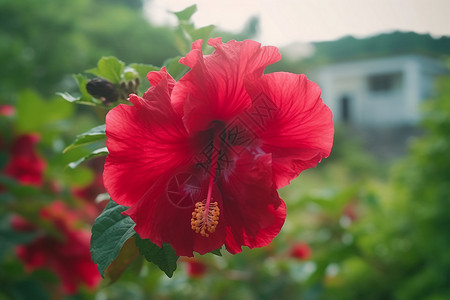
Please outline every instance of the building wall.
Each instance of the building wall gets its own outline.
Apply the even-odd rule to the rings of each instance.
[[[420,119],[420,103],[430,96],[433,82],[436,75],[446,70],[439,62],[418,56],[403,56],[387,58],[354,62],[333,65],[322,68],[315,72],[311,76],[320,86],[322,90],[322,98],[332,109],[335,121],[370,127],[389,127],[401,125],[415,125]]]

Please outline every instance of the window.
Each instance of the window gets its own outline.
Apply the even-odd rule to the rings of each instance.
[[[390,73],[388,74],[382,74],[372,75],[368,77],[368,86],[370,91],[374,93],[383,93],[392,92],[396,90],[399,90],[401,85],[401,73]]]

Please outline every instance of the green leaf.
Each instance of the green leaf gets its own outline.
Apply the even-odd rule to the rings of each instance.
[[[85,156],[74,162],[69,163],[68,166],[73,169],[77,167],[82,163],[90,159],[101,156],[104,156],[108,154],[108,150],[106,147],[102,147],[93,151]]]
[[[111,284],[117,280],[130,264],[132,264],[136,258],[139,254],[139,251],[135,241],[136,237],[134,236],[127,240],[121,249],[118,255],[114,261],[107,267],[104,274],[105,278],[109,279]]]
[[[73,106],[57,97],[47,100],[42,98],[39,94],[32,90],[25,90],[19,94],[17,106],[17,123],[18,129],[22,132],[44,132],[53,131],[59,127],[55,126],[51,126],[56,122],[64,120],[70,117],[73,112]]]
[[[211,253],[218,256],[222,256],[221,249],[221,248],[214,250],[209,253]]]
[[[84,167],[81,166],[75,169],[71,168],[66,168],[63,173],[59,175],[61,180],[71,185],[80,186],[85,186],[93,181],[94,177],[95,176],[93,171],[92,168]]]
[[[97,68],[92,69],[85,71],[87,72],[108,80],[114,84],[119,84],[121,80],[121,76],[123,71],[125,67],[125,63],[115,57],[111,56],[109,57],[102,57],[97,64]]]
[[[152,71],[159,71],[161,67],[157,67],[152,65],[147,64],[143,64],[133,63],[135,64],[130,64],[129,66],[138,72],[140,80],[141,81],[139,87],[139,94],[142,95],[150,86],[150,85],[147,79],[147,74]]]
[[[106,139],[106,135],[105,131],[106,125],[104,124],[93,128],[90,130],[77,136],[74,142],[68,146],[63,150],[63,153],[65,153],[71,149],[88,144],[102,140]]]
[[[190,24],[180,24],[180,25],[191,38],[192,42],[193,41],[200,39],[207,40],[211,35],[211,34],[215,27],[214,25],[205,26],[197,29],[195,29],[195,27]],[[203,42],[203,49],[207,46],[207,42]]]
[[[180,22],[185,21],[189,21],[192,16],[197,10],[197,6],[195,4],[193,5],[188,7],[181,11],[177,12],[173,12],[173,14],[177,17]]]
[[[97,218],[92,228],[91,246],[92,260],[98,265],[98,269],[102,277],[104,277],[104,273],[107,268],[117,257],[125,242],[135,234],[134,228],[135,224],[130,217],[122,214],[122,212],[129,208],[121,206],[110,200],[110,201],[104,210]]]
[[[208,40],[211,35],[211,34],[215,27],[214,25],[209,25],[197,29],[194,31],[190,33],[192,38],[194,41],[199,39]],[[203,45],[203,47],[204,49],[207,45],[206,41]]]
[[[159,71],[160,69],[159,67],[147,64],[146,64],[132,63],[134,64],[130,64],[129,66],[138,72],[139,76],[141,79],[145,79],[148,73],[152,71]]]
[[[178,62],[181,57],[177,55],[177,57],[172,58],[165,61],[164,64],[167,68],[167,72],[176,80],[180,79],[187,71],[188,67]]]
[[[73,76],[77,82],[78,85],[80,90],[81,95],[78,97],[76,97],[66,92],[64,93],[56,93],[65,100],[72,103],[87,105],[92,106],[104,106],[104,104],[97,100],[93,97],[87,92],[86,86],[89,80],[89,78],[84,75],[80,74],[75,74]]]
[[[176,270],[178,257],[175,252],[171,245],[164,243],[161,248],[154,244],[148,239],[142,239],[137,235],[136,244],[139,248],[140,253],[145,257],[147,261],[154,263],[156,265],[170,278],[173,276],[173,272]]]

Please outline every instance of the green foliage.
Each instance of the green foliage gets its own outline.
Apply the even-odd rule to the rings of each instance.
[[[120,278],[127,268],[132,267],[133,263],[135,265],[137,260],[139,268],[141,260],[137,259],[139,255],[139,250],[136,244],[136,236],[133,236],[125,242],[116,258],[112,262],[106,269],[104,274],[105,278],[111,283],[116,281]]]
[[[144,17],[141,11],[136,11],[136,5],[124,5],[123,1],[110,2],[87,0],[63,3],[57,0],[46,0],[38,2],[30,0],[0,1],[0,62],[2,66],[0,73],[3,88],[0,93],[1,102],[11,102],[17,91],[27,88],[33,88],[45,96],[53,95],[54,91],[68,88],[66,74],[73,72],[79,72],[91,66],[102,56],[115,56],[127,61],[136,61],[148,64],[161,65],[166,58],[178,54],[173,41],[174,31],[168,28],[152,26]]]
[[[85,71],[88,73],[91,73],[97,76],[108,80],[114,84],[119,84],[123,78],[123,72],[126,64],[115,57],[109,56],[111,57],[102,57],[98,62],[96,68]]]
[[[101,106],[102,104],[101,102],[90,95],[87,91],[86,86],[89,80],[87,77],[81,74],[75,74],[77,75],[73,75],[74,79],[77,81],[78,87],[80,91],[80,96],[76,97],[66,92],[62,93],[58,93],[58,95],[62,97],[65,100],[72,103],[88,105],[93,106]]]
[[[357,38],[349,36],[333,41],[317,42],[311,44],[314,48],[314,53],[310,56],[300,60],[294,61],[290,61],[286,58],[274,65],[267,67],[271,72],[280,70],[296,72],[300,71],[304,73],[315,69],[321,65],[357,60],[399,55],[406,55],[417,54],[440,59],[446,57],[450,52],[450,37],[435,38],[428,34],[420,34],[412,32],[397,32],[379,34],[366,38]]]
[[[127,66],[121,61],[115,57],[112,56],[108,57],[103,57],[98,61],[97,67],[85,71],[98,77],[94,79],[102,79],[103,81],[99,82],[97,81],[95,89],[99,89],[99,91],[88,91],[88,84],[96,81],[86,75],[82,74],[73,75],[78,84],[80,96],[76,97],[66,92],[59,94],[63,99],[71,103],[82,104],[90,106],[99,106],[104,108],[121,103],[125,103],[130,93],[144,92],[149,86],[146,76],[148,72],[159,70],[156,66],[150,65],[134,63]],[[142,82],[144,82],[143,87],[139,88]],[[104,91],[107,86],[107,92]]]
[[[450,146],[450,103],[450,81],[448,77],[441,80],[438,86],[438,97],[427,103],[423,123],[428,132],[424,137],[416,140],[407,158],[395,168],[392,182],[383,189],[389,192],[383,194],[379,188],[376,193],[381,199],[378,204],[367,211],[365,217],[351,228],[356,248],[342,263],[340,283],[328,289],[326,299],[446,299],[450,294],[450,290],[447,283],[450,278],[450,255],[447,250],[450,246],[450,219],[450,193],[448,187],[450,168],[450,161],[448,153]]]
[[[196,5],[192,5],[179,12],[174,12],[175,16],[178,18],[179,22],[189,22],[192,16],[197,10],[197,6]]]
[[[17,128],[21,133],[40,132],[44,132],[49,133],[57,131],[56,124],[62,122],[71,116],[74,110],[73,106],[57,97],[47,100],[45,100],[34,91],[30,90],[25,90],[19,94],[17,105]]]
[[[105,156],[109,153],[107,148],[106,147],[102,147],[102,148],[97,149],[88,154],[84,156],[78,160],[74,162],[69,163],[69,165],[68,166],[73,169],[78,167],[78,166],[84,162],[99,156]]]
[[[446,299],[450,297],[450,255],[447,250],[450,246],[450,193],[448,187],[450,180],[450,79],[440,81],[438,97],[428,104],[423,124],[428,134],[417,140],[405,161],[396,167],[392,178],[377,170],[382,166],[349,137],[344,128],[338,128],[331,158],[280,191],[282,198],[287,200],[288,216],[282,232],[269,246],[262,249],[244,249],[242,254],[232,255],[219,249],[197,259],[205,266],[205,274],[196,276],[189,273],[189,259],[178,257],[170,245],[164,243],[161,248],[136,234],[133,220],[122,214],[127,208],[116,204],[111,200],[92,226],[92,257],[106,281],[117,283],[96,291],[97,295],[84,291],[70,298],[145,299],[149,297],[169,299],[424,299]],[[191,21],[196,5],[174,14],[180,22],[177,30],[153,26],[142,18],[139,0],[62,2],[54,0],[34,1],[0,1],[0,78],[4,87],[0,93],[0,100],[17,104],[17,115],[1,119],[0,166],[4,168],[10,155],[5,149],[17,134],[34,132],[42,136],[38,151],[47,161],[44,187],[25,186],[4,175],[0,175],[0,298],[61,298],[59,294],[48,294],[52,284],[59,288],[60,280],[49,272],[38,271],[27,273],[14,255],[13,247],[31,242],[37,234],[17,233],[10,226],[11,213],[20,214],[40,229],[38,234],[48,234],[60,238],[58,228],[46,224],[39,214],[39,208],[59,198],[74,207],[80,205],[72,194],[74,187],[90,187],[96,177],[88,166],[92,158],[106,155],[104,125],[93,127],[104,122],[105,114],[115,105],[108,105],[88,93],[86,86],[94,76],[109,80],[117,90],[123,103],[131,89],[141,95],[149,86],[146,78],[147,72],[159,70],[162,64],[177,81],[189,69],[177,61],[189,51],[194,40],[202,38],[207,52],[206,39],[217,34],[212,25],[196,29]],[[290,64],[283,71],[325,63],[387,54],[411,52],[439,56],[449,51],[449,38],[433,39],[429,36],[409,33],[394,33],[363,40],[348,37],[336,42],[316,43],[316,56],[297,64]],[[309,244],[313,256],[302,260],[291,256],[291,246],[300,241]],[[69,72],[81,72],[94,64],[103,55],[95,68],[74,76],[79,87],[75,93],[65,75]],[[258,20],[254,17],[237,39],[244,39],[256,33]],[[49,97],[57,90],[71,90],[56,97]],[[74,103],[89,105],[77,107],[77,115],[74,119]],[[220,33],[225,41],[237,36]],[[126,65],[124,61],[144,62]],[[165,280],[161,270],[172,280]],[[144,258],[153,264],[142,264]]]
[[[210,253],[218,256],[222,256],[221,249],[220,247],[219,249],[217,249],[213,251],[210,252]]]
[[[165,61],[164,64],[167,69],[167,71],[173,78],[177,80],[179,79],[187,72],[188,68],[184,65],[178,62],[181,57],[182,56],[178,56]]]
[[[74,148],[86,145],[95,142],[106,139],[106,135],[105,130],[106,125],[102,123],[102,125],[97,126],[84,133],[78,135],[73,143],[66,147],[63,151],[63,153],[64,153]]]
[[[411,270],[401,288],[397,292],[400,299],[423,299],[434,294],[450,295],[450,289],[447,284],[450,277],[450,253],[440,250],[450,248],[450,232],[445,228],[450,228],[450,191],[448,187],[450,180],[450,156],[448,155],[450,147],[450,89],[450,77],[443,77],[438,84],[438,96],[434,99],[427,103],[424,121],[424,125],[428,132],[426,136],[416,141],[411,150],[411,154],[397,170],[396,177],[396,184],[403,201],[399,203],[401,211],[400,218],[408,220],[412,225],[407,231],[403,230],[403,239],[410,242],[410,250],[406,259],[401,260],[405,267]],[[405,228],[395,228],[396,233]]]
[[[5,218],[0,220],[0,261],[4,260],[4,255],[14,247],[12,246],[29,243],[36,237],[36,233],[30,233],[25,232],[19,233],[15,231],[11,228],[11,222],[10,218]]]
[[[133,63],[128,66],[130,67],[137,72],[139,77],[137,78],[141,78],[141,83],[139,89],[139,95],[142,95],[150,86],[148,82],[148,80],[146,80],[147,76],[148,73],[152,71],[158,71],[161,69],[155,66],[146,64]]]
[[[176,270],[178,257],[173,249],[170,244],[163,244],[161,248],[154,244],[148,239],[142,239],[137,235],[136,244],[138,247],[141,254],[150,262],[152,262],[160,268],[168,277],[172,277],[175,270]]]
[[[316,50],[314,59],[318,62],[336,62],[352,60],[359,58],[380,57],[390,55],[412,54],[412,53],[438,57],[449,54],[450,48],[450,38],[446,37],[436,39],[427,34],[418,34],[411,32],[394,32],[379,35],[364,39],[359,39],[349,36],[336,41],[315,43]]]
[[[216,26],[211,25],[199,28],[196,28],[191,20],[192,15],[198,10],[195,4],[183,10],[178,12],[174,12],[174,15],[178,18],[179,24],[176,32],[175,41],[178,49],[180,53],[184,55],[189,52],[190,49],[193,42],[199,39],[203,39],[205,41],[210,37],[215,27]],[[202,46],[204,51],[208,45],[204,42]]]
[[[107,274],[110,279],[116,281],[125,269],[135,258],[137,253],[132,242],[126,242],[136,235],[136,240],[135,245],[139,248],[139,252],[150,262],[152,262],[156,265],[171,278],[177,267],[178,256],[170,245],[164,244],[161,248],[152,243],[147,239],[142,239],[137,236],[134,230],[135,223],[128,216],[121,214],[128,208],[118,205],[111,200],[106,207],[96,220],[92,228],[91,249],[93,261],[98,265],[99,271],[103,278]]]
[[[122,212],[128,208],[118,205],[111,200],[110,201],[102,213],[97,218],[92,228],[91,246],[92,258],[95,263],[98,264],[98,269],[103,278],[106,269],[117,257],[122,247],[128,239],[130,239],[135,233],[134,228],[135,224],[129,217],[122,214]]]

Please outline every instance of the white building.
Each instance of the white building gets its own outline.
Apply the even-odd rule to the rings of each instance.
[[[360,126],[380,128],[407,125],[416,125],[420,118],[420,107],[422,102],[432,96],[434,79],[439,75],[448,71],[440,61],[417,55],[400,56],[356,61],[336,64],[325,66],[312,73],[310,77],[322,88],[322,99],[332,109],[335,121]]]

